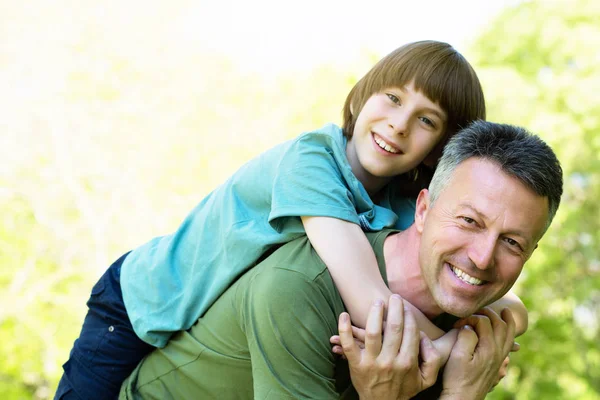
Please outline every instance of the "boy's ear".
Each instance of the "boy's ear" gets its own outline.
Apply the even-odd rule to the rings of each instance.
[[[430,207],[429,193],[427,189],[422,189],[419,194],[416,202],[415,219],[415,226],[418,232],[422,234],[424,226],[426,217]]]
[[[430,168],[435,168],[440,157],[442,152],[435,148],[423,159],[422,163],[426,166]]]

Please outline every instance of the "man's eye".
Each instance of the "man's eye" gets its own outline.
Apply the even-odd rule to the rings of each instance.
[[[468,224],[475,224],[475,220],[469,217],[462,217],[463,220]]]
[[[399,98],[392,94],[386,93],[388,94],[386,94],[389,99],[396,104],[400,104],[400,102]]]
[[[515,240],[507,237],[507,238],[504,239],[506,243],[507,243],[511,246],[520,248],[520,244]]]

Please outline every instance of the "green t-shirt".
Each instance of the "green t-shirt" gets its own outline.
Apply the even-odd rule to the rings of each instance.
[[[340,313],[346,311],[339,293],[325,265],[315,252],[307,238],[302,237],[284,245],[236,281],[189,330],[175,334],[165,348],[156,350],[143,360],[123,384],[120,399],[318,399],[357,398],[349,377],[348,363],[332,353],[329,338],[338,332],[337,321]],[[387,282],[383,251],[384,238],[395,231],[386,230],[366,235],[373,247],[383,279]]]

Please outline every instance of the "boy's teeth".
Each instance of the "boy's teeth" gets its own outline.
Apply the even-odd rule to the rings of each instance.
[[[389,152],[395,154],[399,152],[398,150],[391,146],[381,139],[377,137],[374,137],[375,141],[379,146],[380,147]]]
[[[477,286],[482,284],[483,282],[482,280],[478,279],[467,274],[463,271],[453,266],[451,266],[451,268],[454,273],[458,278],[467,283]]]

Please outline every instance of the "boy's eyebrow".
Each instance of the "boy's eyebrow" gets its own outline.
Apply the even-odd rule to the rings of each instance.
[[[444,121],[447,119],[446,112],[445,112],[439,108],[439,105],[438,108],[425,107],[424,110],[433,114],[439,118],[440,119]],[[401,87],[396,88],[404,93],[408,92],[407,91],[407,86],[405,85]]]
[[[425,111],[429,112],[433,114],[442,120],[446,120],[446,116],[444,112],[440,112],[440,110],[432,108],[425,108]]]

